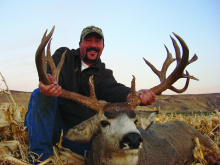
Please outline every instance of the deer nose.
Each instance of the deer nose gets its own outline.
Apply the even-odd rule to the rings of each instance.
[[[125,148],[124,149],[128,146],[129,146],[129,149],[138,149],[140,145],[143,141],[143,140],[140,134],[138,133],[129,133],[125,135],[124,136],[121,142],[120,143],[120,147],[121,149]]]

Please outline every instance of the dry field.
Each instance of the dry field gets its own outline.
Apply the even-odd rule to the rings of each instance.
[[[212,94],[200,94],[186,95],[182,94],[180,95],[165,95],[157,96],[155,101],[152,106],[151,106],[146,107],[152,109],[155,107],[160,107],[162,113],[177,113],[208,112],[213,112],[216,110],[220,111],[220,93],[214,93]],[[20,106],[24,106],[27,107],[31,92],[14,91],[10,91],[16,104]],[[0,103],[8,102],[12,102],[10,96],[4,93],[0,95]]]
[[[15,101],[14,103],[1,103],[0,106],[0,164],[28,164],[28,160],[31,158],[33,160],[38,161],[34,153],[29,152],[28,147],[28,137],[23,124],[24,117],[27,110],[27,106],[18,106]],[[219,153],[220,139],[220,112],[215,111],[207,116],[203,114],[195,114],[191,116],[182,115],[182,114],[171,113],[169,116],[164,113],[160,113],[157,118],[155,122],[162,123],[177,120],[184,121],[191,125],[197,129],[203,134],[208,137],[215,147]],[[52,164],[84,164],[84,158],[76,155],[70,151],[62,147],[61,142],[56,148],[54,145],[54,156],[47,161],[52,161],[51,165]],[[204,148],[197,142],[194,150],[195,164],[206,164],[205,156],[215,151],[210,151]],[[42,164],[49,163],[47,162],[42,162]],[[196,143],[196,137],[195,140]]]
[[[27,110],[27,107],[18,106],[14,104],[10,103],[2,103],[0,106],[0,164],[28,164],[28,159],[32,159],[37,161],[36,155],[28,151],[28,137],[23,124],[24,117]],[[211,142],[215,145],[217,151],[219,152],[220,140],[220,112],[215,111],[217,112],[207,116],[200,114],[199,116],[198,114],[191,116],[187,116],[179,114],[172,114],[168,116],[162,113],[158,115],[156,122],[162,123],[177,120],[185,121],[186,122],[193,126],[209,138]],[[64,148],[62,148],[62,144],[58,144],[58,147],[54,147],[54,156],[50,158],[51,164],[77,164],[83,164],[84,158],[76,155],[70,151]],[[204,157],[214,151],[210,151],[204,148],[197,142],[193,153],[195,157],[195,163],[206,164]],[[43,162],[44,164],[49,162]]]
[[[193,154],[195,158],[195,162],[193,164],[202,165],[207,163],[205,159],[209,154],[216,153],[220,154],[220,114],[219,110],[220,98],[220,94],[215,94],[211,95],[206,95],[205,97],[199,96],[197,98],[193,97],[183,96],[180,95],[176,96],[160,96],[156,102],[150,108],[155,107],[159,108],[161,112],[155,122],[159,123],[163,123],[171,121],[178,120],[184,121],[191,125],[197,129],[203,134],[212,142],[215,147],[215,151],[211,151],[206,149],[201,146],[196,137],[194,139],[196,146],[194,149]],[[23,92],[9,91],[6,85],[6,90],[0,89],[1,94],[0,95],[0,163],[5,165],[10,164],[29,164],[29,160],[35,161],[37,162],[40,156],[33,153],[28,150],[28,136],[23,125],[24,118],[27,110],[27,105],[30,93]],[[41,162],[41,164],[84,164],[84,158],[73,153],[69,150],[62,147],[62,136],[61,139],[57,146],[54,146],[54,155],[50,158],[44,162]],[[195,112],[201,112],[198,114],[186,115],[174,113],[177,112],[193,112],[195,106]],[[206,115],[202,112],[210,111],[210,115]],[[166,112],[173,112],[167,116]],[[176,99],[177,100],[177,104],[173,101]],[[181,111],[181,107],[185,107]]]

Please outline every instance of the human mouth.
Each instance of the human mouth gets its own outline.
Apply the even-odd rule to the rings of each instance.
[[[96,51],[93,50],[91,51],[88,52],[94,53],[98,53]]]
[[[98,55],[98,52],[94,51],[88,51],[88,54],[92,56],[94,56]]]
[[[88,47],[87,52],[96,53],[100,52],[99,51],[99,49],[95,48],[89,48]]]

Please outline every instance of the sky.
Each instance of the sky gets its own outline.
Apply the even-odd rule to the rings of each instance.
[[[130,87],[133,74],[136,78],[136,89],[149,89],[159,84],[159,79],[145,63],[143,57],[149,61],[160,71],[167,54],[164,45],[164,43],[175,58],[175,53],[170,36],[175,37],[171,32],[175,32],[188,44],[190,60],[196,53],[198,57],[197,61],[187,66],[186,70],[192,75],[199,79],[199,81],[191,80],[188,89],[184,94],[195,94],[220,93],[220,52],[220,0],[153,0],[113,0],[109,1],[105,0],[40,0],[36,1],[20,0],[19,1],[13,0],[10,1],[0,0],[0,71],[4,77],[10,90],[14,90],[31,92],[38,87],[38,77],[35,64],[35,53],[40,43],[42,36],[46,29],[51,30],[55,24],[55,30],[52,38],[51,49],[52,54],[57,49],[64,46],[76,50],[79,46],[79,40],[82,29],[87,26],[94,25],[100,27],[103,31],[105,39],[105,47],[102,54],[101,59],[106,65],[107,68],[112,69],[115,77],[118,82]],[[178,88],[182,88],[185,83],[185,79],[181,79],[173,85]],[[170,67],[167,74],[171,73],[177,64],[174,62]],[[173,91],[167,90],[162,94],[175,94]],[[0,88],[4,88],[4,84],[1,80]]]

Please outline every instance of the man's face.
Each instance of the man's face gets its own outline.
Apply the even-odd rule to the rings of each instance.
[[[80,43],[79,41],[80,53],[81,60],[85,62],[89,66],[97,62],[101,55],[104,48],[104,42],[100,35],[99,35],[96,33],[90,33],[92,34],[88,34]]]

